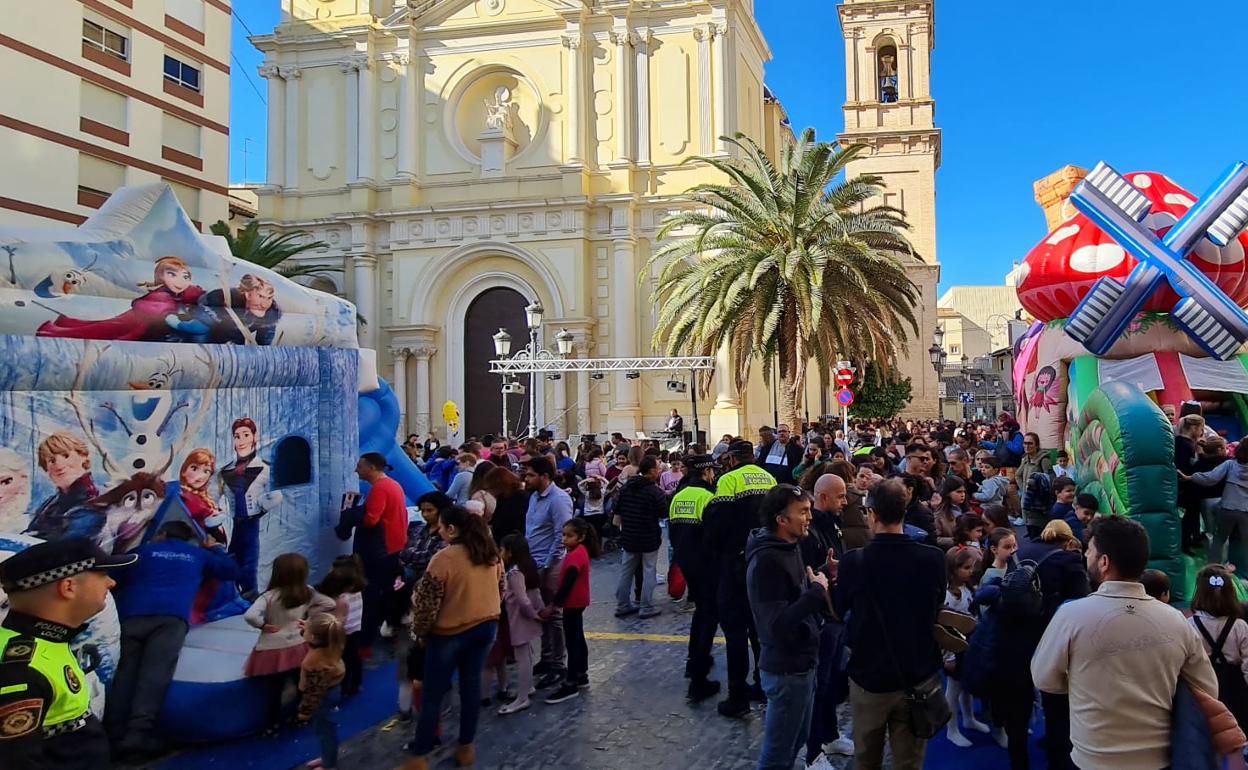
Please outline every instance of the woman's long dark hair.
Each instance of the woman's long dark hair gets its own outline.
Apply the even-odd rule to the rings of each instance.
[[[483,518],[458,505],[454,505],[440,513],[439,523],[444,534],[448,525],[457,528],[456,537],[451,543],[462,546],[467,550],[470,561],[476,566],[490,566],[498,563],[498,551],[491,534]]]
[[[505,563],[506,567],[516,566],[524,576],[526,590],[532,590],[540,587],[540,577],[528,543],[524,536],[518,533],[513,533],[504,537],[500,545],[502,549],[505,549],[510,557],[510,561]]]

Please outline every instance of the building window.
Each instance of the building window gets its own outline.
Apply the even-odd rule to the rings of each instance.
[[[164,61],[164,78],[169,81],[198,93],[200,89],[200,70],[194,66],[165,54]]]
[[[189,27],[193,30],[204,30],[204,0],[165,0],[165,12],[167,16]]]
[[[961,354],[961,346],[957,344],[950,345],[950,354],[955,356]]]
[[[200,157],[200,127],[164,112],[162,122],[163,145],[187,156]]]
[[[97,208],[107,199],[109,195],[125,184],[125,166],[80,152],[79,159],[78,190],[78,200],[80,204]]]
[[[83,79],[80,83],[80,128],[88,133],[128,145],[127,122],[127,96],[103,88]]]
[[[897,102],[899,92],[898,83],[897,51],[896,46],[889,44],[880,47],[877,54],[877,66],[879,89],[879,102],[884,103],[890,103]]]
[[[128,61],[128,41],[125,36],[84,18],[82,35],[84,44],[102,52],[109,54],[123,61]]]

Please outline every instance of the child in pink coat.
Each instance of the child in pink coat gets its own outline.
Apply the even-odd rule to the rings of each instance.
[[[504,578],[503,598],[518,677],[515,699],[498,710],[499,715],[507,715],[529,708],[531,695],[535,693],[532,682],[533,659],[532,642],[541,638],[542,626],[538,614],[544,607],[541,596],[539,574],[526,539],[518,532],[502,538],[500,554],[507,571]]]

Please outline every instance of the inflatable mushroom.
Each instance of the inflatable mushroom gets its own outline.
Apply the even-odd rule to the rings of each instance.
[[[1109,276],[1124,282],[1138,261],[1083,214],[1076,213],[1056,228],[1027,255],[1021,270],[1017,291],[1022,306],[1041,322],[1067,318],[1099,278]],[[1242,307],[1248,304],[1248,271],[1245,260],[1245,250],[1248,246],[1248,233],[1242,233],[1222,249],[1205,239],[1200,241],[1191,259],[1231,300]],[[1144,223],[1161,237],[1195,204],[1196,197],[1162,174],[1151,172],[1133,172],[1124,176],[1150,200],[1152,208]],[[1179,298],[1166,283],[1144,304],[1143,311],[1170,312]]]

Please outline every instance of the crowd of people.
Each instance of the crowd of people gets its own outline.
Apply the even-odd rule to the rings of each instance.
[[[1248,715],[1248,632],[1231,568],[1213,562],[1199,573],[1190,619],[1170,606],[1165,574],[1147,569],[1149,538],[1138,522],[1099,515],[1096,497],[1077,493],[1070,462],[1004,415],[997,423],[857,423],[848,435],[832,426],[763,427],[755,442],[726,434],[712,447],[692,445],[679,452],[613,435],[604,445],[488,437],[452,448],[413,436],[405,445],[438,489],[417,500],[420,516],[410,523],[403,493],[380,455],[365,454],[356,469],[368,492],[345,507],[337,534],[354,545],[313,585],[307,560],[296,552],[276,557],[267,586],[244,616],[261,633],[245,669],[268,683],[268,731],[301,721],[315,725],[322,750],[311,766],[337,766],[337,706],[360,690],[362,666],[378,644],[392,645],[398,664],[398,719],[415,724],[406,769],[423,770],[442,741],[442,704],[457,681],[460,717],[453,753],[457,766],[471,766],[482,709],[507,717],[534,705],[566,703],[590,686],[584,615],[592,600],[590,574],[604,551],[616,552],[614,615],[649,619],[663,612],[653,593],[662,582],[690,615],[685,675],[690,704],[723,695],[716,708],[725,718],[740,719],[765,703],[765,727],[758,768],[829,767],[831,755],[853,755],[858,768],[882,768],[887,747],[894,768],[921,768],[928,740],[943,730],[954,747],[972,746],[969,734],[984,733],[1007,750],[1011,769],[1029,767],[1028,735],[1038,707],[1044,722],[1043,750],[1049,767],[1159,768],[1171,765],[1172,725],[1193,721],[1174,696],[1183,681],[1200,719],[1222,707],[1239,725]],[[119,756],[160,749],[154,722],[202,582],[234,580],[237,567],[214,542],[198,542],[187,525],[170,521],[117,579],[123,650],[102,730]],[[1222,495],[1214,510],[1222,542],[1247,513],[1248,454],[1206,438],[1199,415],[1183,415],[1175,431],[1199,445],[1193,456],[1221,450],[1202,467],[1179,464],[1182,483]],[[711,677],[716,632],[725,639],[726,687]],[[15,609],[27,606],[6,562],[4,579]],[[1207,752],[1224,751],[1243,735],[1227,728]],[[837,707],[849,703],[853,734],[838,732]],[[147,584],[141,604],[129,600],[126,584]],[[668,574],[658,570],[665,539],[670,550]]]

